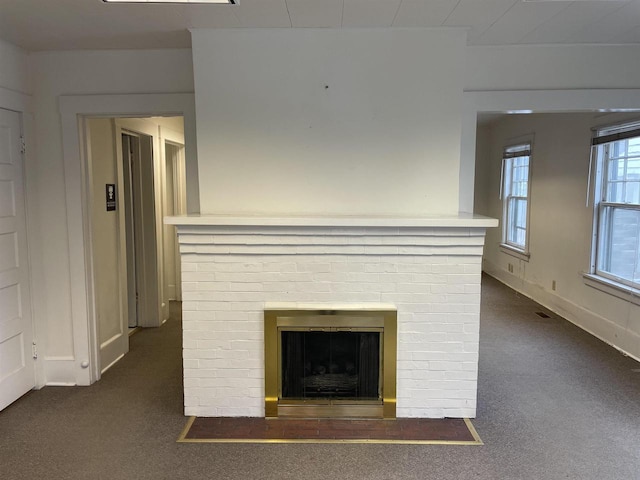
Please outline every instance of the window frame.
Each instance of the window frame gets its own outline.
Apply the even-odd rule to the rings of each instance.
[[[614,125],[595,128],[594,133],[590,163],[590,172],[595,161],[595,168],[589,176],[589,182],[593,181],[593,192],[588,192],[593,201],[593,223],[590,270],[585,276],[589,285],[617,296],[622,292],[630,294],[636,298],[640,292],[640,283],[614,274],[601,268],[603,255],[606,250],[612,248],[606,241],[608,224],[615,211],[626,210],[640,211],[640,203],[630,203],[612,202],[607,199],[607,190],[609,174],[609,148],[615,142],[635,138],[640,138],[640,121],[634,121]],[[637,234],[640,239],[640,226]],[[622,183],[626,183],[625,179]]]
[[[502,162],[500,184],[500,199],[502,203],[502,222],[500,247],[503,252],[526,261],[530,259],[529,242],[530,232],[531,190],[533,143],[533,136],[529,136],[513,141],[503,147],[502,152]],[[525,224],[524,233],[524,245],[517,244],[509,241],[509,233],[511,224],[510,215],[510,208],[509,201],[512,199],[522,199],[526,200]],[[517,158],[526,157],[528,157],[527,166],[527,186],[526,197],[510,195],[510,191],[514,181],[507,183],[509,176],[507,176],[509,164]],[[528,154],[526,155],[515,155],[520,152]]]

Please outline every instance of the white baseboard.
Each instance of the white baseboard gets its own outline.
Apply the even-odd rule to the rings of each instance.
[[[45,385],[50,386],[72,386],[77,385],[75,370],[75,359],[72,357],[45,357],[43,360],[44,365]]]
[[[538,303],[553,312],[626,355],[640,362],[640,336],[623,328],[614,322],[548,290],[539,285],[518,277],[498,267],[485,259],[483,263],[483,271],[507,286]],[[625,345],[621,343],[620,339],[625,339]]]

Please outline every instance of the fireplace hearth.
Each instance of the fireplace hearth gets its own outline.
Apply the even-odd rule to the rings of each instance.
[[[395,418],[396,364],[396,311],[355,311],[267,310],[265,314],[265,409],[267,417],[350,417]]]

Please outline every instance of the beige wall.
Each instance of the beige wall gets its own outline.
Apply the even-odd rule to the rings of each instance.
[[[88,124],[88,148],[93,190],[91,210],[92,223],[93,267],[95,282],[95,309],[99,343],[102,344],[120,332],[121,313],[120,308],[120,273],[118,268],[119,262],[119,244],[118,211],[106,211],[105,198],[105,184],[110,183],[116,184],[118,188],[122,188],[117,179],[114,130],[112,120],[108,119],[89,119]]]
[[[592,127],[615,122],[630,117],[625,115],[574,113],[570,114],[507,115],[490,126],[478,129],[477,198],[477,212],[497,218],[501,218],[502,206],[499,196],[502,148],[521,135],[534,135],[533,152],[531,159],[531,178],[529,238],[530,260],[525,261],[503,252],[499,247],[502,229],[488,229],[485,247],[484,269],[509,285],[522,292],[607,342],[640,359],[640,306],[587,286],[582,276],[590,267],[593,208],[586,206],[586,197]],[[513,265],[513,273],[508,272],[508,264]],[[552,290],[552,281],[556,281],[556,291]]]

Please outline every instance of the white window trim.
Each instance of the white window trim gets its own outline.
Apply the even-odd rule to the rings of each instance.
[[[640,290],[618,282],[609,279],[602,276],[590,273],[583,273],[583,282],[588,286],[636,305],[640,305]]]
[[[512,246],[504,243],[500,243],[499,247],[502,252],[506,254],[528,262],[530,258],[530,253],[523,251]]]
[[[600,225],[602,214],[602,205],[611,204],[596,196],[602,197],[603,181],[603,166],[600,160],[600,145],[592,147],[590,173],[588,184],[587,198],[592,200],[593,209],[592,242],[589,272],[583,274],[583,280],[586,285],[637,305],[640,305],[640,289],[628,284],[626,280],[598,271],[597,259],[600,237]],[[640,121],[636,120],[619,124],[594,127],[594,134],[597,138],[599,132],[604,132],[614,130],[625,130],[640,126]],[[597,147],[598,154],[594,156],[594,151]]]
[[[501,168],[500,191],[500,198],[502,205],[502,211],[501,218],[502,222],[501,235],[500,250],[504,253],[528,262],[530,258],[530,223],[531,201],[532,171],[532,163],[534,144],[534,134],[524,135],[510,140],[502,149],[503,164]],[[505,172],[504,157],[505,153],[508,149],[529,144],[529,169],[527,187],[527,203],[526,224],[525,245],[523,249],[506,242],[507,234],[507,223],[505,214],[504,183],[504,176]]]

